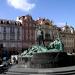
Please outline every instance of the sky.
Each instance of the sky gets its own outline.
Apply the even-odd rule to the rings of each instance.
[[[3,19],[16,20],[16,17],[19,16],[23,16],[29,14],[31,15],[34,20],[36,20],[38,17],[47,18],[51,20],[53,20],[54,24],[58,25],[59,26],[64,26],[66,23],[66,21],[69,26],[73,26],[75,29],[75,0],[0,0],[0,18]]]

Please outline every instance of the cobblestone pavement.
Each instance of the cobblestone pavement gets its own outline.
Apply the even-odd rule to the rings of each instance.
[[[34,68],[36,69],[32,68],[25,68],[24,65],[15,65],[11,67],[8,71],[8,72],[5,73],[7,74],[0,74],[1,75],[75,75],[75,66],[66,67],[58,68],[50,68],[44,69],[40,69]]]

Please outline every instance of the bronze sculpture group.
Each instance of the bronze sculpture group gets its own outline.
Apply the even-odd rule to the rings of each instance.
[[[40,33],[37,38],[38,44],[37,45],[33,45],[32,47],[27,50],[26,50],[20,55],[27,57],[32,57],[34,55],[32,54],[39,53],[52,52],[63,52],[64,51],[64,47],[62,42],[59,37],[59,34],[58,37],[55,39],[56,40],[50,43],[46,46],[45,47],[44,42],[43,31],[40,31]],[[43,45],[42,46],[42,44],[43,44]]]

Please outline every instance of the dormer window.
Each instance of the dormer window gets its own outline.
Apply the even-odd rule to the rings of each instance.
[[[3,24],[3,21],[1,19],[1,24]]]
[[[4,23],[5,23],[4,19],[3,22]]]
[[[9,24],[9,21],[7,21],[7,24]]]
[[[45,19],[42,20],[45,21]]]
[[[9,21],[9,24],[11,24],[11,21]]]

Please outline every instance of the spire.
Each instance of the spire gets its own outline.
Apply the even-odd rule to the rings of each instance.
[[[66,21],[66,25],[67,27],[67,23]]]

